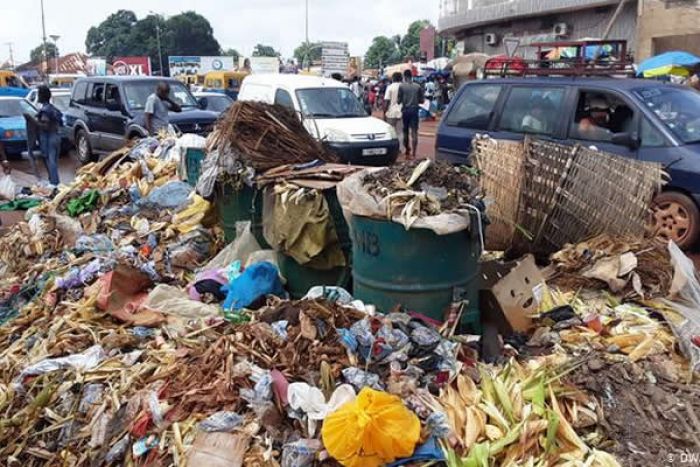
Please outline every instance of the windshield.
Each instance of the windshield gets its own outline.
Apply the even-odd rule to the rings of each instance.
[[[157,82],[153,81],[144,81],[142,82],[127,83],[124,87],[126,96],[126,102],[129,109],[134,110],[144,110],[147,98],[152,94],[155,93]],[[179,104],[183,107],[198,107],[195,99],[183,84],[178,82],[169,82],[170,88],[170,97],[175,102]]]
[[[25,113],[33,113],[33,107],[28,103],[22,99],[2,99],[0,102],[0,118],[14,117],[21,116]]]
[[[234,101],[232,99],[226,96],[207,96],[207,109],[216,112],[223,112],[227,110],[231,105]]]
[[[691,89],[678,88],[669,86],[665,87],[639,88],[633,92],[643,101],[647,108],[654,112],[667,128],[685,144],[700,142],[700,93]]]
[[[51,100],[53,104],[56,108],[62,112],[66,112],[69,106],[70,100],[70,94],[62,94],[60,95],[54,95]]]
[[[311,89],[303,89],[296,91],[301,110],[305,117],[328,118],[347,118],[366,117],[367,115],[363,107],[355,95],[347,88],[315,88]]]

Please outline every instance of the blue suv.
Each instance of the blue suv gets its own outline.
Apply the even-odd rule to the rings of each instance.
[[[442,118],[436,137],[436,158],[456,163],[468,163],[472,138],[478,134],[487,134],[495,139],[518,140],[528,134],[565,143],[580,144],[634,159],[661,163],[672,179],[654,200],[654,222],[660,236],[675,240],[683,249],[695,245],[700,235],[700,93],[690,88],[646,80],[603,78],[565,78],[539,77],[535,78],[511,78],[475,81],[462,86]]]

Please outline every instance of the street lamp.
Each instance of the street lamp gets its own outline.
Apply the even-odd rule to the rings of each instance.
[[[48,36],[53,40],[55,48],[55,57],[54,55],[55,63],[55,73],[58,73],[58,51],[57,40],[62,36],[58,35],[54,35],[56,34]]]
[[[9,48],[9,55],[11,70],[14,70],[15,68],[15,64],[13,54],[13,42],[6,42],[5,45],[7,45]]]
[[[161,15],[151,10],[148,12],[156,17],[156,30],[157,44],[159,60],[159,68],[160,76],[164,76],[163,69],[162,52],[160,31],[160,21]]]

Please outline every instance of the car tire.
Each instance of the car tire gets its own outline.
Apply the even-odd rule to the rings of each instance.
[[[76,133],[75,142],[76,140],[76,152],[78,160],[83,164],[88,164],[88,163],[96,161],[96,158],[92,150],[87,132],[83,129],[79,129]]]
[[[680,248],[685,250],[694,246],[700,236],[700,211],[694,201],[688,196],[680,192],[668,191],[657,195],[652,204],[652,215],[651,224],[653,232],[659,237],[665,240],[673,240]]]

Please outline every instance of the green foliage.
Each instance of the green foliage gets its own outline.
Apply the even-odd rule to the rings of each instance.
[[[105,57],[109,60],[117,56],[150,56],[155,70],[159,70],[158,39],[160,35],[164,69],[167,67],[167,56],[172,55],[219,55],[221,51],[220,45],[214,37],[212,28],[207,19],[193,11],[184,12],[166,19],[159,15],[150,15],[138,20],[134,12],[126,10],[119,10],[97,26],[90,28],[85,42],[88,54]]]
[[[388,37],[384,36],[379,36],[374,38],[365,56],[365,68],[380,68],[400,61],[399,50],[395,41]]]
[[[233,48],[229,48],[225,50],[222,53],[223,56],[228,56],[233,57],[234,61],[234,65],[237,65],[240,57],[241,57],[241,55],[239,51]]]
[[[31,50],[30,55],[30,61],[33,63],[39,63],[43,62],[44,58],[44,53],[43,44],[41,44],[35,48]],[[50,59],[54,58],[58,56],[58,50],[55,44],[47,41],[46,48],[48,58]]]
[[[401,40],[400,51],[402,60],[410,57],[415,61],[419,59],[420,55],[420,32],[431,23],[427,20],[420,20],[411,23],[405,36]]]
[[[274,47],[261,44],[257,44],[254,49],[252,56],[255,57],[279,57],[281,53],[275,51]]]
[[[294,57],[299,65],[302,65],[308,54],[308,58],[311,62],[318,61],[322,60],[322,50],[321,43],[318,42],[314,43],[308,43],[304,42],[297,47],[294,51]]]

